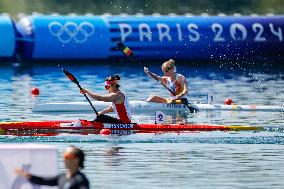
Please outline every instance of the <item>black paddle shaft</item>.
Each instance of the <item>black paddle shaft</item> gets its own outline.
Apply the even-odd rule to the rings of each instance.
[[[78,86],[81,91],[82,89],[82,88],[75,76],[68,71],[64,68],[62,70],[68,78]],[[97,116],[99,115],[97,111],[89,99],[85,93],[83,94],[91,106],[92,108],[95,112]]]

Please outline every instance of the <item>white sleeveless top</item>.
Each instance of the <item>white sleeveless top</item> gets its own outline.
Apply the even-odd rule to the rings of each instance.
[[[167,77],[166,79],[167,81],[167,85],[171,90],[172,91],[177,95],[181,93],[183,90],[183,85],[182,87],[178,80],[179,77],[182,77],[182,75],[177,73],[176,74],[175,82],[174,82],[169,78],[171,77]],[[185,94],[181,97],[183,98],[187,98],[187,94]],[[175,96],[174,95],[170,93],[171,96]]]

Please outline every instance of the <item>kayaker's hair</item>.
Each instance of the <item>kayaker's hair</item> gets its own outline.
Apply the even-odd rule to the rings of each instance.
[[[176,70],[175,64],[175,60],[171,59],[170,59],[166,61],[162,64],[162,69],[169,68],[167,69],[171,68],[175,68],[173,69]]]
[[[115,81],[120,80],[120,76],[117,74],[113,75],[112,75],[106,78],[105,81]],[[119,89],[120,85],[117,83],[113,84],[115,87]]]
[[[111,81],[120,80],[120,77],[117,73],[116,75],[112,75],[107,77],[105,80],[106,81]]]
[[[84,163],[85,157],[84,152],[80,149],[74,146],[70,146],[73,150],[74,154],[79,160],[79,166],[82,170],[84,167]]]

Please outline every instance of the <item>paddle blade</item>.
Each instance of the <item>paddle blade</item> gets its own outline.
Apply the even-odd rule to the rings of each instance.
[[[118,43],[117,44],[117,48],[132,61],[134,62],[138,62],[138,61],[131,49],[130,49],[122,43],[120,42]]]
[[[67,77],[73,82],[77,84],[79,84],[78,80],[74,77],[76,76],[74,76],[64,68],[62,70]]]
[[[183,104],[189,109],[190,113],[195,113],[199,111],[199,109],[194,107],[190,104],[186,98],[182,98],[180,99]]]

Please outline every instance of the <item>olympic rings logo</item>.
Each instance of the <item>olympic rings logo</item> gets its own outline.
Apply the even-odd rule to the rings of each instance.
[[[77,23],[73,22],[66,22],[65,24],[61,24],[60,22],[55,21],[53,22],[52,22],[48,25],[49,31],[53,36],[57,37],[58,40],[62,43],[69,43],[72,39],[77,43],[82,43],[86,42],[89,37],[94,34],[95,29],[94,28],[93,24],[92,24],[89,22],[82,22],[78,25]]]

